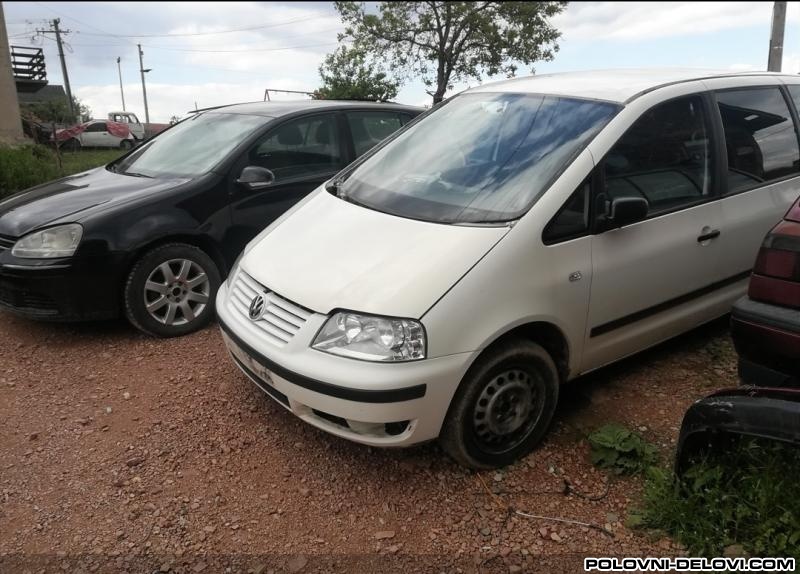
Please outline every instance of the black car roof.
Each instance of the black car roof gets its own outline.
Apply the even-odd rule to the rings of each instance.
[[[401,111],[422,112],[424,108],[393,103],[358,101],[314,100],[287,100],[285,101],[258,102],[235,104],[199,110],[197,112],[218,112],[279,117],[305,111],[321,109],[338,110],[352,108]]]

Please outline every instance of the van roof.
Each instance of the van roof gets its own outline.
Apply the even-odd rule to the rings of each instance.
[[[491,92],[500,91],[551,94],[626,103],[642,94],[667,85],[711,78],[724,77],[779,76],[799,78],[795,75],[760,71],[754,72],[733,72],[729,70],[713,70],[670,68],[649,68],[645,69],[613,69],[538,75],[517,78],[485,84],[471,89],[470,92]]]

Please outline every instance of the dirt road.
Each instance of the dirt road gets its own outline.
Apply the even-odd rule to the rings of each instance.
[[[581,572],[583,555],[665,555],[680,552],[666,539],[654,540],[624,527],[627,510],[638,502],[640,479],[609,479],[588,462],[585,434],[603,423],[617,421],[634,427],[660,446],[665,461],[669,460],[685,406],[715,388],[735,384],[735,366],[724,320],[566,386],[554,429],[543,446],[511,468],[477,475],[451,463],[434,444],[408,450],[376,450],[342,441],[304,424],[262,394],[230,363],[215,326],[186,338],[163,341],[146,338],[122,323],[70,325],[37,324],[0,314],[0,572],[322,572]],[[613,538],[594,528],[514,515],[508,506],[534,514],[589,523],[611,529]]]

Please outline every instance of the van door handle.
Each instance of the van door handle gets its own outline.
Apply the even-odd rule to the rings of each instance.
[[[721,233],[720,230],[713,230],[703,234],[697,237],[697,241],[700,243],[719,237]]]

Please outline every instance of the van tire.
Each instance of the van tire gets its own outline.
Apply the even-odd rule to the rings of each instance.
[[[517,340],[498,344],[485,352],[471,367],[462,381],[452,401],[439,438],[440,445],[447,454],[464,466],[476,469],[489,469],[505,466],[530,452],[543,438],[552,420],[557,405],[559,389],[559,375],[553,359],[540,345],[532,342]]]
[[[215,298],[221,283],[220,273],[214,261],[200,248],[184,243],[169,243],[154,248],[147,252],[135,263],[126,280],[123,294],[125,315],[132,325],[147,334],[158,337],[171,337],[185,335],[205,327],[215,317]],[[164,296],[172,298],[162,303],[162,308],[150,312],[147,307],[147,300],[156,301],[160,294],[148,288],[148,281],[166,286],[172,286]],[[168,307],[172,304],[180,306],[185,304],[189,306],[188,312],[196,315],[188,320],[183,309],[178,309],[170,322],[164,306]],[[183,267],[185,261],[190,273],[183,279],[178,276]],[[201,308],[196,295],[206,298]],[[158,269],[165,269],[173,274],[172,278]],[[187,297],[192,290],[194,296]],[[163,314],[163,320],[158,319]]]

